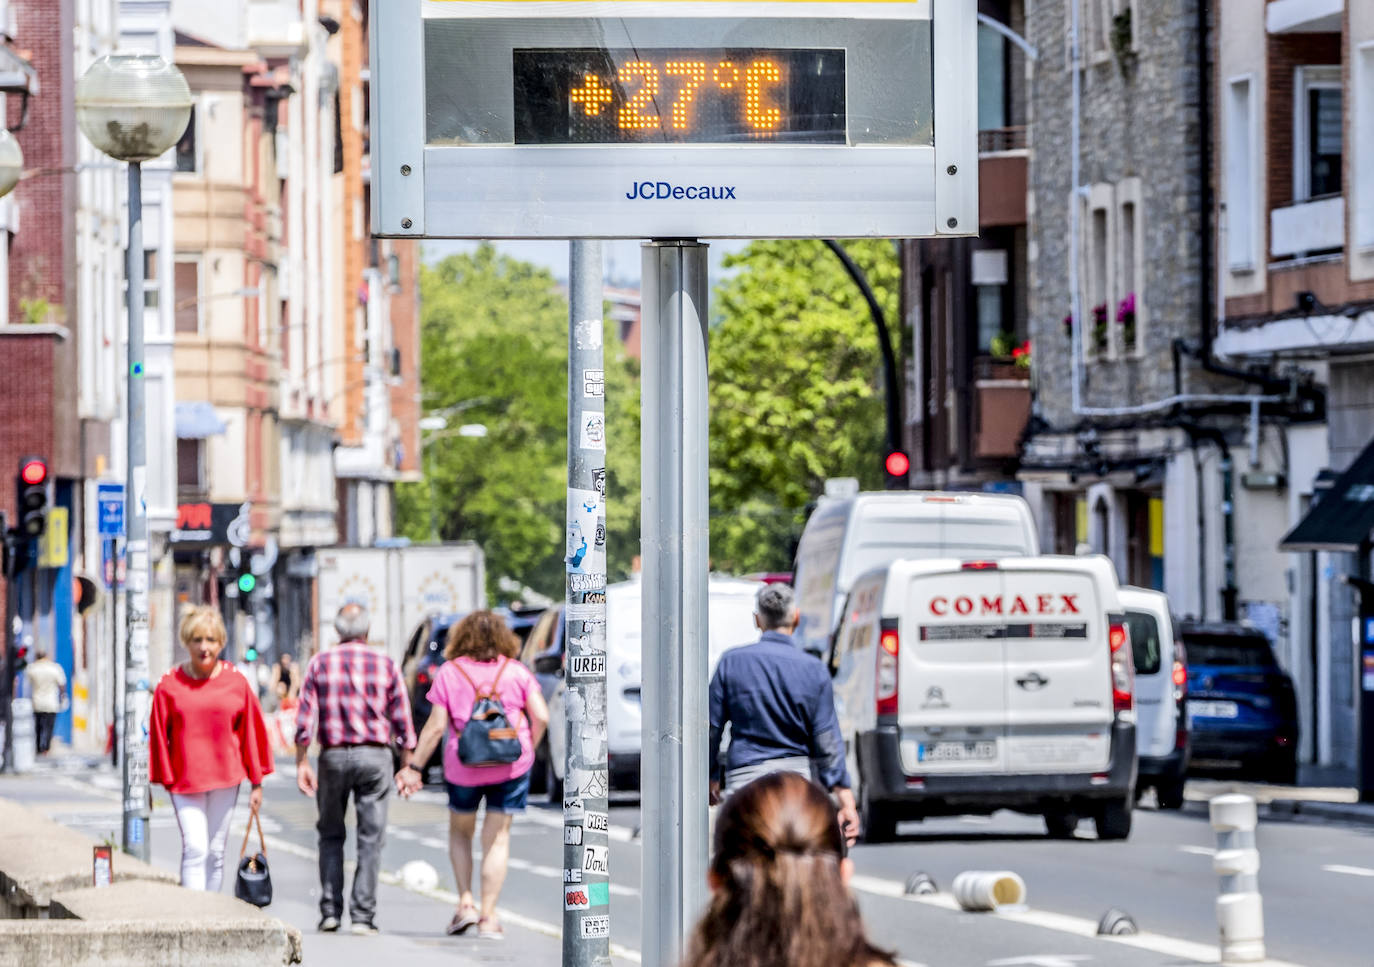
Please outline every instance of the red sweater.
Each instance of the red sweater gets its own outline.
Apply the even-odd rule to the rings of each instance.
[[[169,792],[185,794],[236,786],[246,778],[253,784],[260,784],[264,775],[273,771],[269,741],[259,704],[248,681],[228,663],[222,664],[220,673],[204,681],[191,678],[178,666],[165,674],[154,691],[149,727],[150,780],[164,785]]]

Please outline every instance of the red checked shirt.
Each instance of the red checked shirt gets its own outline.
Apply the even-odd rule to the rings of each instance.
[[[299,698],[295,738],[297,746],[308,747],[312,736],[312,727],[318,717],[318,735],[322,746],[376,744],[414,749],[416,738],[402,676],[394,661],[381,650],[362,641],[346,641],[318,653],[307,666]]]

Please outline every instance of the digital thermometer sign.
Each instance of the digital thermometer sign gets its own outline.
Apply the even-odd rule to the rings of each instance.
[[[512,238],[650,238],[913,237],[977,233],[977,6],[969,0],[859,0],[712,2],[620,0],[389,0],[374,5],[371,29],[371,180],[375,230],[391,237]]]
[[[519,144],[614,144],[653,143],[844,144],[846,139],[844,50],[713,48],[652,50],[556,49],[525,49],[513,51],[514,143]]]

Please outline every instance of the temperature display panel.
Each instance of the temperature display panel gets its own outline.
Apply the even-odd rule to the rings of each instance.
[[[715,47],[664,49],[516,49],[512,51],[514,142],[520,144],[762,143],[785,144],[845,144],[847,135],[845,53],[843,49],[780,49]]]

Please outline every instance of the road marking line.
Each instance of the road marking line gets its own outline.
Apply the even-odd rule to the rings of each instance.
[[[1374,877],[1374,869],[1336,864],[1322,866],[1322,869],[1327,872],[1357,876],[1362,877]]]
[[[387,831],[387,835],[397,839],[413,841],[419,839],[419,835],[407,829],[392,826],[388,826]]]
[[[1176,848],[1180,852],[1210,857],[1215,856],[1215,849],[1213,848],[1190,845],[1181,845]]]
[[[421,845],[432,849],[441,850],[447,852],[449,844],[446,840],[442,840],[434,837],[421,837],[416,841]]]

